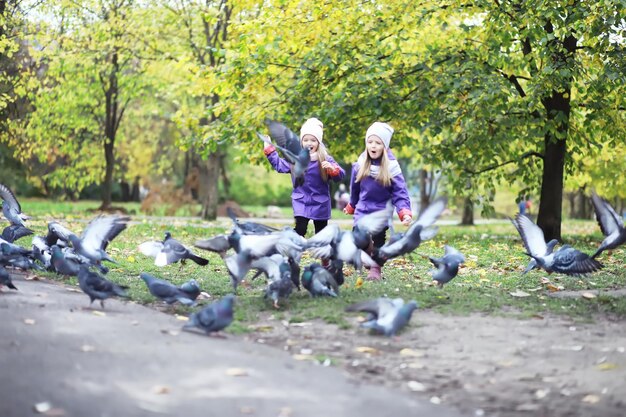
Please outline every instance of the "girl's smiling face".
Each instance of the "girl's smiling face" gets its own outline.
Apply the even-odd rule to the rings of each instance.
[[[370,158],[374,160],[380,158],[384,151],[384,145],[382,141],[377,135],[372,135],[367,138],[366,145],[366,149]]]
[[[319,144],[318,140],[312,135],[308,134],[303,136],[301,142],[303,147],[305,148],[309,148],[311,153],[316,152],[318,148]]]

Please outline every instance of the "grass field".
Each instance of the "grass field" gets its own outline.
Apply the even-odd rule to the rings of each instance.
[[[452,314],[482,313],[529,316],[551,313],[564,314],[585,320],[601,315],[626,316],[626,299],[603,294],[594,298],[553,298],[552,292],[590,290],[612,290],[626,287],[626,251],[622,248],[600,257],[606,268],[582,279],[534,271],[526,275],[520,274],[527,262],[520,240],[511,224],[503,223],[467,227],[442,226],[434,239],[423,244],[411,256],[389,262],[383,269],[384,280],[380,282],[365,281],[359,288],[355,285],[359,273],[346,267],[346,281],[338,299],[311,299],[306,291],[294,292],[278,312],[262,297],[264,282],[259,278],[248,288],[241,287],[238,293],[236,320],[230,331],[243,331],[254,322],[260,313],[271,312],[278,318],[295,322],[318,318],[342,326],[346,325],[343,309],[347,304],[368,298],[382,296],[400,297],[417,300],[421,308]],[[228,231],[231,223],[224,220],[212,222],[172,218],[152,219],[137,217],[135,222],[109,246],[109,253],[120,263],[111,267],[109,278],[128,287],[131,300],[145,304],[156,303],[138,275],[145,271],[179,284],[191,278],[198,280],[202,289],[214,298],[230,293],[232,289],[225,265],[218,255],[197,249],[197,253],[210,259],[210,265],[204,268],[188,262],[178,274],[179,264],[158,268],[151,260],[137,252],[137,246],[147,240],[161,240],[166,230],[189,247],[197,240]],[[97,207],[98,202],[57,203],[25,201],[22,209],[34,217],[29,223],[38,234],[44,234],[48,220],[58,219],[75,232],[81,232],[88,219],[96,214],[86,211]],[[458,277],[442,289],[432,285],[429,273],[431,266],[425,256],[442,256],[444,244],[452,245],[464,253],[467,260]],[[599,229],[593,221],[566,221],[563,226],[565,242],[590,253],[602,241]],[[192,310],[178,305],[172,311],[186,313]],[[314,261],[305,254],[302,266]],[[44,273],[49,278],[64,280],[54,274]],[[24,238],[18,244],[29,245],[29,238]],[[68,279],[67,283],[76,284],[76,279]]]

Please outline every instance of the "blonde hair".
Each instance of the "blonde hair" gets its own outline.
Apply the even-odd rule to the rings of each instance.
[[[391,185],[391,175],[389,169],[389,160],[386,149],[382,152],[380,167],[376,179],[382,186],[387,187]],[[369,177],[372,161],[366,149],[365,156],[365,161],[362,166],[360,166],[357,173],[356,182],[360,182],[364,178]]]

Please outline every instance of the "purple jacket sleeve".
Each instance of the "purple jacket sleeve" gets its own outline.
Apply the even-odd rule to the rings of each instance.
[[[392,178],[391,182],[392,192],[392,201],[398,213],[405,209],[411,210],[410,198],[408,192],[405,180],[402,173]]]
[[[352,168],[350,187],[350,204],[354,209],[359,201],[360,191],[360,186],[361,186],[360,182],[356,182],[357,172],[358,174],[359,167],[358,163],[355,163]]]
[[[288,162],[279,157],[277,150],[267,155],[267,159],[275,170],[280,173],[287,173],[291,172],[291,166]]]

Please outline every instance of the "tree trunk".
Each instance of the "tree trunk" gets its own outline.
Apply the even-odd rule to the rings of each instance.
[[[138,202],[140,201],[140,178],[138,175],[134,180],[131,193],[131,201]]]
[[[102,185],[102,204],[100,208],[102,210],[106,210],[110,208],[112,204],[112,186],[113,182],[114,160],[114,146],[112,140],[106,139],[104,144],[105,158],[105,176],[104,181]]]
[[[121,192],[121,201],[123,202],[127,202],[131,200],[131,191],[130,184],[123,180],[120,182]]]
[[[464,202],[462,218],[461,225],[474,225],[474,208],[473,203],[470,197],[465,197]]]
[[[200,165],[200,193],[202,204],[201,218],[209,220],[214,220],[217,216],[218,194],[218,182],[220,171],[220,160],[221,156],[219,152],[214,152],[209,154],[208,159]]]
[[[428,171],[423,169],[419,169],[420,189],[420,203],[419,214],[421,214],[428,206],[430,202],[429,188],[428,179]]]

